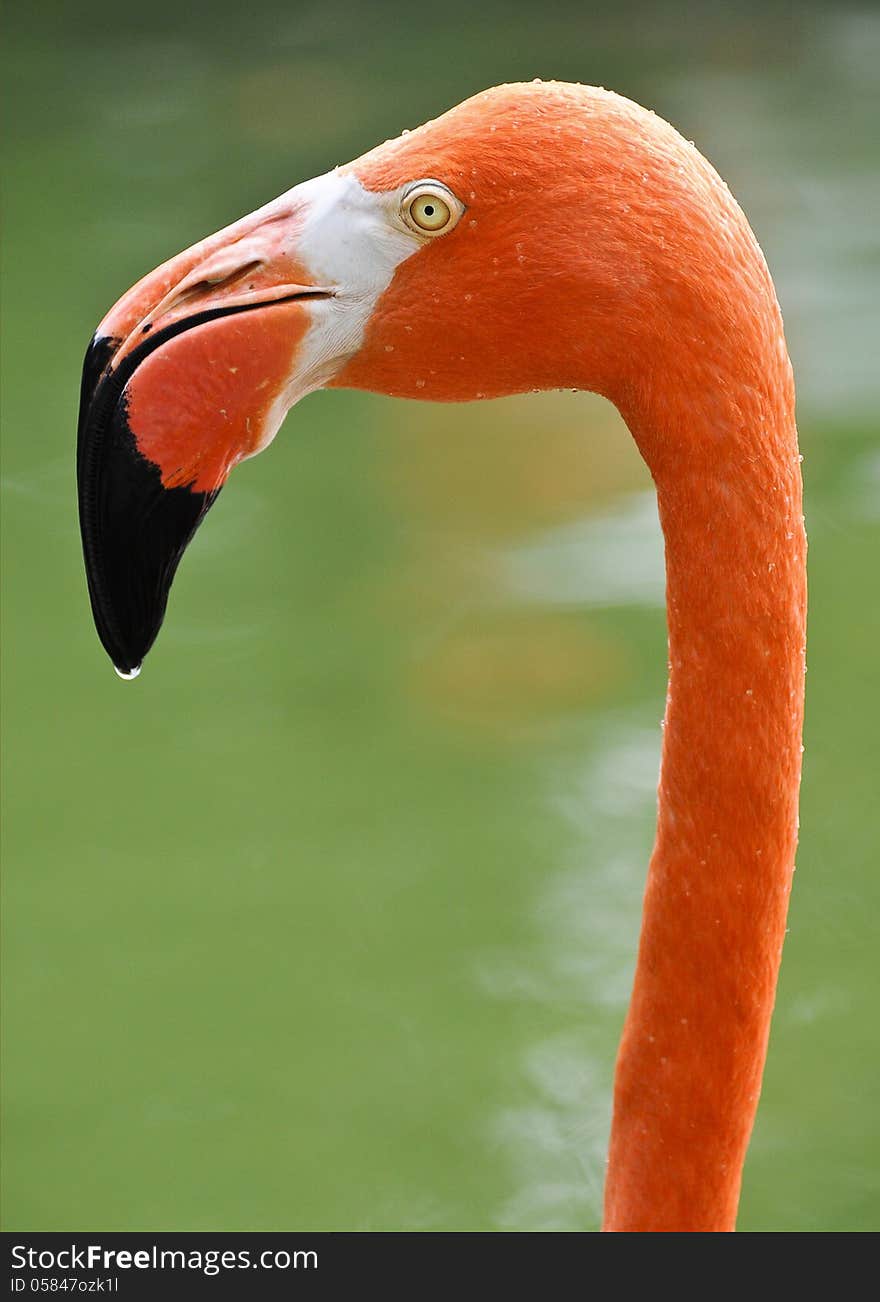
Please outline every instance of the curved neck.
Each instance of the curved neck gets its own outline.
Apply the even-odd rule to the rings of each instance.
[[[669,667],[656,840],[649,871],[634,988],[617,1063],[604,1228],[613,1231],[720,1231],[734,1228],[744,1158],[757,1106],[783,940],[796,843],[802,731],[805,618],[805,542],[792,384],[779,324],[760,385],[728,373],[725,384],[643,395],[619,405],[655,477],[666,547]]]

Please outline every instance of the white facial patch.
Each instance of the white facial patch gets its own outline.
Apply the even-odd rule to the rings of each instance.
[[[288,410],[301,398],[325,385],[361,347],[368,321],[381,294],[387,289],[398,266],[422,247],[425,241],[406,228],[399,216],[401,191],[377,192],[367,191],[354,175],[334,171],[298,185],[260,211],[267,217],[284,209],[304,215],[291,234],[291,254],[309,270],[316,286],[334,291],[335,297],[308,302],[311,323],[296,351],[295,366],[287,386],[267,415],[260,451],[272,441]]]

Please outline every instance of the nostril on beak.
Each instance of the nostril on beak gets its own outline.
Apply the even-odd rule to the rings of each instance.
[[[203,283],[214,288],[220,285],[232,284],[246,276],[262,265],[260,260],[255,259],[248,262],[226,274],[221,272],[216,275],[205,277]]]
[[[254,259],[228,270],[221,266],[214,275],[202,271],[186,278],[160,301],[139,327],[139,334],[146,335],[151,331],[159,318],[178,311],[224,288],[233,288],[262,265],[261,259]],[[244,290],[253,290],[252,284],[240,286]]]
[[[169,311],[184,303],[189,303],[205,294],[216,292],[220,288],[230,288],[237,284],[261,266],[260,260],[253,260],[229,271],[220,270],[214,275],[202,275],[198,280],[188,284],[184,284],[170,301],[166,302],[164,310]]]
[[[216,294],[218,289],[229,289],[264,265],[261,258],[251,258],[249,262],[230,263],[228,258],[216,265],[212,273],[210,262],[194,271],[166,294],[141,324],[140,335],[147,335],[160,317],[187,307],[210,294]],[[254,285],[242,285],[242,289],[252,290]]]

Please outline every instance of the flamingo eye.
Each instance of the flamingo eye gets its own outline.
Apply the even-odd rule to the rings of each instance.
[[[445,233],[456,224],[463,210],[463,206],[453,193],[439,182],[421,182],[411,187],[404,195],[400,210],[403,221],[412,230],[419,234],[433,236]]]

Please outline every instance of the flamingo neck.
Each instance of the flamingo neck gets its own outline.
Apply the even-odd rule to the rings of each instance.
[[[721,385],[716,367],[685,387],[666,374],[661,391],[637,393],[619,404],[654,475],[666,545],[669,669],[655,848],[650,863],[634,986],[617,1062],[604,1229],[614,1231],[728,1231],[734,1228],[743,1164],[758,1102],[794,865],[801,758],[805,623],[805,542],[792,382],[774,298],[762,366],[749,369],[745,346]]]

